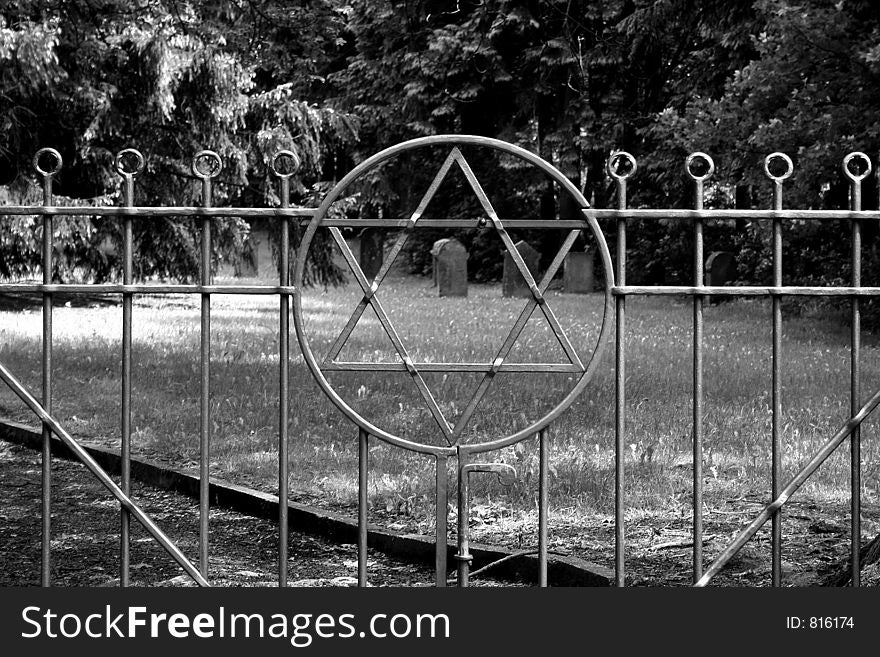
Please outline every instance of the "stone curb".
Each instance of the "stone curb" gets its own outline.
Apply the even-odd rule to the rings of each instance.
[[[337,513],[290,502],[288,506],[289,530],[320,536],[339,543],[357,543],[357,522]],[[278,520],[278,496],[212,477],[209,488],[210,504],[259,518]],[[434,542],[420,535],[400,533],[370,525],[368,529],[368,546],[395,558],[429,564],[434,564]],[[176,492],[198,500],[199,477],[184,471],[141,458],[131,458],[131,475],[133,479],[150,486]],[[548,560],[548,582],[556,586],[610,586],[614,574],[607,568],[572,557],[549,555]],[[470,543],[474,570],[506,557],[512,557],[490,570],[493,576],[532,582],[537,582],[538,562],[534,555],[511,556],[515,552],[499,547]],[[40,429],[7,419],[0,419],[0,439],[39,451],[43,445]],[[92,457],[109,473],[118,475],[121,470],[121,457],[118,451],[95,445],[82,444]],[[53,435],[52,440],[52,455],[67,459],[74,458],[65,445]],[[454,564],[455,545],[449,547],[449,564]]]

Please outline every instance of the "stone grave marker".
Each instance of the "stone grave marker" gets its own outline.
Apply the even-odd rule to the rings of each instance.
[[[505,252],[502,279],[502,292],[504,297],[532,297],[531,291],[509,252]],[[515,245],[536,283],[539,282],[538,275],[540,255],[538,251],[521,239]]]
[[[437,277],[438,267],[437,258],[442,247],[449,239],[445,238],[435,241],[431,248],[432,262],[432,286],[436,287],[438,283]]]
[[[711,252],[705,264],[705,274],[706,272],[705,284],[709,286],[724,286],[736,279],[737,269],[735,254],[727,251]]]
[[[468,253],[464,246],[455,238],[439,240],[435,242],[431,252],[434,257],[434,276],[439,296],[453,296],[466,297],[468,293],[467,272]]]
[[[565,256],[563,279],[563,288],[566,293],[584,294],[592,292],[594,288],[594,258],[592,252],[570,252]]]
[[[735,254],[727,251],[711,252],[705,263],[705,271],[704,284],[708,286],[724,286],[736,279],[737,270]],[[717,304],[725,297],[710,297],[710,303]]]
[[[252,261],[242,258],[235,264],[235,277],[258,278],[265,280],[278,280],[278,270],[273,255],[270,235],[267,229],[258,227],[252,230],[248,237]]]
[[[360,246],[361,241],[359,235],[345,237],[345,240],[350,250],[355,261],[360,263],[360,255],[361,251]],[[332,249],[334,261],[339,268],[348,273],[349,268],[340,248],[334,243]]]
[[[365,228],[359,233],[360,241],[360,246],[359,263],[368,282],[373,280],[383,264],[384,250],[384,237],[381,231],[373,228]]]
[[[274,280],[278,278],[279,274],[278,264],[275,260],[272,247],[271,238],[268,230],[259,230],[250,234],[254,242],[253,248],[254,258],[254,263],[257,277],[264,280]]]

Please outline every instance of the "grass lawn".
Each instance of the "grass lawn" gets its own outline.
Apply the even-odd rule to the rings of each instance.
[[[627,519],[633,540],[659,541],[665,531],[686,531],[691,511],[691,302],[675,298],[632,299],[627,301]],[[739,300],[705,307],[705,500],[707,515],[752,512],[768,497],[770,465],[770,309],[768,300]],[[212,309],[212,474],[274,492],[277,479],[278,299],[270,297],[215,296]],[[199,389],[199,298],[167,296],[135,300],[133,420],[133,453],[189,467],[198,463]],[[783,409],[784,479],[794,474],[849,416],[849,331],[844,322],[846,301],[835,307],[784,313]],[[575,536],[589,526],[603,546],[613,534],[614,359],[609,347],[595,380],[551,429],[551,533]],[[500,286],[472,285],[467,299],[437,299],[428,278],[389,277],[377,294],[415,361],[490,362],[526,300],[501,299]],[[71,433],[105,445],[119,445],[121,307],[61,308],[55,310],[55,414]],[[307,502],[338,507],[354,506],[357,494],[357,429],[324,397],[291,339],[291,497]],[[380,443],[371,450],[371,518],[399,529],[429,532],[433,525],[433,460]],[[505,489],[489,478],[474,478],[474,538],[532,543],[536,523],[537,471],[536,440],[488,456],[516,466],[518,481]],[[344,398],[377,425],[414,441],[443,443],[407,373],[386,373],[331,373],[328,378]],[[575,382],[571,374],[499,374],[464,436],[469,442],[499,437],[544,415]],[[37,396],[40,389],[40,310],[0,312],[0,358]],[[354,284],[337,289],[307,291],[302,305],[313,351],[321,358],[335,339],[360,297]],[[548,301],[584,361],[596,346],[603,296],[548,293]],[[845,509],[849,500],[847,442],[796,496],[824,508]],[[876,535],[880,464],[876,417],[863,427],[863,494],[866,534]],[[339,360],[395,360],[394,350],[371,310],[366,311]],[[537,310],[508,362],[560,362],[563,352]],[[443,413],[453,420],[467,402],[481,375],[425,374]],[[862,372],[865,399],[880,385],[880,345],[875,337],[864,335]],[[21,403],[7,390],[0,391],[0,415],[33,422]]]

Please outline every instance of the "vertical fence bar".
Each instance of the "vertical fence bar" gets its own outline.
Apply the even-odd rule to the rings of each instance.
[[[693,577],[695,583],[702,575],[702,481],[703,399],[703,296],[695,296],[693,303],[693,385],[694,397],[692,410],[693,414],[693,530]],[[703,227],[701,218],[694,221],[694,286],[703,287]],[[698,210],[703,210],[703,182],[698,180],[695,205]]]
[[[436,587],[446,587],[447,573],[447,556],[448,552],[447,541],[447,532],[448,528],[447,521],[448,493],[447,456],[437,455],[436,462],[435,507],[436,524],[435,531],[435,559]]]
[[[544,428],[538,433],[539,443],[539,521],[538,526],[539,587],[547,587],[548,583],[547,571],[548,551],[548,515],[549,511],[548,470],[548,444],[549,440],[548,429]]]
[[[210,482],[210,467],[211,411],[210,406],[211,294],[202,292],[200,314],[201,322],[200,347],[200,481],[199,497],[200,507],[199,538],[199,552],[200,570],[203,577],[208,579],[209,559],[209,524],[210,502],[209,498]],[[221,165],[219,156],[211,151],[202,151],[193,158],[193,173],[202,180],[202,203],[205,208],[212,208],[212,178],[219,173]],[[206,216],[201,219],[201,285],[208,286],[211,282],[211,218]],[[203,174],[196,165],[203,158],[213,160],[214,166],[212,171]]]
[[[279,297],[279,447],[278,451],[279,469],[278,480],[279,512],[279,552],[278,579],[279,587],[287,587],[289,530],[288,525],[289,459],[288,449],[289,413],[289,295],[283,291]],[[284,217],[280,224],[279,251],[279,281],[281,286],[289,286],[290,217]],[[280,180],[280,207],[289,208],[289,175],[281,175]]]
[[[693,402],[692,407],[693,457],[693,501],[693,582],[697,583],[702,575],[703,563],[703,483],[702,478],[703,440],[703,343],[704,321],[703,317],[704,295],[695,295],[693,301]],[[695,182],[694,205],[696,210],[704,210],[704,182],[714,170],[714,164],[711,158],[703,153],[693,153],[686,159],[686,171]],[[704,286],[704,264],[703,219],[697,218],[694,222],[694,254],[693,267],[694,285],[699,288]],[[704,160],[708,168],[706,174],[698,175],[693,172],[691,167],[698,158]]]
[[[775,295],[772,300],[772,402],[772,484],[771,499],[777,499],[781,482],[781,463],[779,426],[781,418],[781,373],[780,362],[782,349],[781,344],[782,323],[781,310],[781,298]],[[773,586],[781,586],[781,514],[777,511],[772,518],[772,557],[771,574]],[[773,286],[782,286],[782,243],[781,220],[774,218],[773,223]],[[774,184],[774,209],[782,209],[782,186],[780,181]]]
[[[780,427],[782,416],[781,385],[782,329],[781,297],[774,295],[772,299],[772,411],[771,440],[772,444],[771,467],[771,499],[777,499],[781,485],[781,450]],[[789,157],[781,153],[774,153],[765,158],[765,170],[773,182],[773,210],[782,210],[782,182],[793,172],[793,166]],[[771,537],[771,578],[773,587],[781,587],[782,521],[781,509],[777,509],[772,516]],[[782,287],[782,220],[774,216],[772,228],[773,236],[773,286]],[[769,169],[770,162],[777,158],[783,159],[789,167],[787,173],[781,176],[774,176]]]
[[[121,405],[121,487],[126,496],[130,496],[131,490],[131,400],[132,372],[131,361],[133,294],[123,292],[122,370],[121,375],[122,396]],[[123,180],[123,207],[129,208],[134,206],[134,175],[142,170],[144,163],[143,157],[139,152],[132,149],[127,149],[117,154],[116,167]],[[120,511],[120,587],[129,586],[130,570],[130,512],[122,505]],[[131,216],[125,215],[122,222],[123,236],[123,283],[130,286],[133,282],[133,221]],[[134,173],[125,171],[123,159],[128,153],[138,158],[138,167]]]
[[[625,373],[626,356],[625,351],[625,313],[626,297],[621,295],[616,298],[616,334],[615,338],[616,360],[615,459],[615,583],[617,587],[625,587],[625,490],[624,486],[625,474],[624,464],[625,452],[625,406],[626,402]],[[626,286],[626,218],[620,218],[617,222],[617,285]],[[618,209],[626,209],[626,178],[618,178]]]
[[[289,355],[290,339],[289,324],[290,298],[288,292],[282,292],[279,296],[279,437],[278,460],[279,534],[279,550],[278,579],[279,587],[286,587],[288,579],[289,513]],[[280,208],[290,208],[290,179],[299,168],[300,160],[291,150],[281,150],[273,158],[269,167],[280,180]],[[281,286],[287,287],[290,283],[290,239],[291,217],[283,217],[280,224],[279,247],[279,281]],[[278,167],[282,158],[289,158],[291,162],[290,171],[281,172]]]
[[[122,376],[121,459],[121,486],[124,493],[130,496],[131,422],[131,382],[132,308],[132,295],[126,292],[123,296]],[[120,584],[123,588],[129,585],[129,571],[130,515],[126,508],[121,507],[120,555]],[[130,216],[126,216],[123,221],[123,284],[132,285],[132,220]],[[133,179],[128,175],[125,179],[124,196],[124,207],[133,207]]]
[[[851,445],[851,586],[860,587],[860,558],[861,540],[860,517],[860,495],[861,435],[859,426],[854,429],[850,437]],[[861,407],[860,362],[860,299],[854,296],[851,300],[851,415],[855,415]],[[851,153],[844,158],[843,165],[844,174],[851,179],[850,206],[851,211],[862,211],[862,195],[861,182],[871,171],[870,161],[864,153]],[[851,220],[851,249],[852,287],[861,287],[861,222],[857,217]],[[858,157],[862,159],[866,165],[866,170],[861,174],[851,172],[848,165],[851,160]]]
[[[51,584],[51,431],[47,424],[43,423],[42,432],[42,586],[47,587]],[[53,299],[51,293],[44,293],[43,298],[42,382],[42,403],[48,414],[53,412],[52,403]],[[53,268],[53,220],[51,216],[43,216],[43,284],[51,284]],[[47,175],[44,179],[44,205],[48,207],[52,205],[52,177]]]
[[[851,553],[852,587],[860,586],[860,435],[860,427],[856,427],[850,437],[851,443]],[[860,315],[859,298],[854,296],[851,302],[851,416],[856,414],[860,407]],[[861,240],[860,223],[858,219],[852,219],[852,287],[861,286]],[[851,202],[853,211],[861,210],[861,187],[859,182],[854,182]]]
[[[42,435],[41,484],[42,491],[41,508],[41,587],[51,587],[51,430],[48,423],[42,422]],[[51,293],[44,292],[42,310],[43,328],[42,339],[42,403],[47,412],[52,414],[52,354],[53,338],[52,334],[53,298]],[[52,185],[54,175],[60,170],[62,163],[60,154],[55,149],[42,149],[35,154],[33,165],[43,180],[43,206],[50,207],[54,205]],[[43,272],[43,283],[47,285],[52,284],[53,264],[53,218],[49,215],[44,215],[42,224],[43,234],[42,250]],[[40,167],[39,160],[45,154],[55,157],[55,167],[47,172]]]
[[[358,554],[358,586],[367,587],[367,556],[368,520],[368,481],[369,449],[368,434],[363,428],[359,429],[358,470],[358,540],[357,544]]]
[[[200,381],[201,379],[200,414],[201,419],[200,430],[200,566],[203,577],[208,578],[209,500],[209,476],[211,423],[210,410],[210,383],[211,299],[210,294],[201,294],[201,303]],[[201,279],[202,285],[210,285],[211,249],[211,223],[209,218],[205,217],[202,222]],[[204,179],[204,207],[210,207],[211,203],[210,179]]]
[[[625,450],[625,407],[626,401],[625,378],[625,317],[626,297],[621,295],[616,297],[615,371],[616,369],[615,390],[616,405],[615,410],[615,585],[622,588],[625,584],[625,491],[624,484],[625,470],[624,466]],[[617,187],[617,205],[619,210],[625,210],[627,206],[627,178],[635,173],[637,164],[634,157],[627,152],[617,152],[610,157],[607,164],[608,173],[615,179]],[[626,285],[626,235],[627,221],[623,216],[617,219],[616,266],[616,284],[622,287]],[[630,165],[629,171],[618,172],[615,167],[617,159],[625,159]]]
[[[457,564],[457,587],[463,588],[468,586],[470,565],[472,558],[469,552],[469,478],[466,467],[469,462],[469,455],[458,448],[458,505],[457,528],[458,551],[455,556]]]

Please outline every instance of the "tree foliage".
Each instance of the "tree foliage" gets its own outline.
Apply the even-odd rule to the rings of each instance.
[[[555,164],[600,204],[610,203],[613,191],[605,174],[605,160],[614,149],[625,148],[643,156],[637,200],[683,203],[689,195],[679,180],[680,161],[670,173],[667,154],[655,159],[655,149],[663,142],[650,129],[664,110],[684,107],[696,95],[720,95],[728,75],[747,63],[754,49],[750,38],[756,19],[750,3],[696,2],[685,0],[627,1],[623,0],[514,2],[506,0],[413,3],[391,0],[372,2],[352,1],[347,17],[343,64],[329,75],[332,102],[361,119],[361,138],[355,159],[407,138],[431,134],[460,132],[497,137],[518,143]],[[525,190],[539,205],[535,214],[546,218],[571,211],[546,182],[536,182],[502,169],[488,184],[506,198],[512,190]],[[390,213],[405,212],[398,204],[409,196],[401,187],[426,186],[426,182],[409,172],[406,176],[387,176],[385,187],[377,185],[368,201]],[[482,256],[475,261],[477,276],[500,274],[500,252],[472,244]],[[417,270],[427,266],[428,244],[413,239],[412,257]],[[528,236],[543,252],[545,266],[555,251],[545,232]]]
[[[276,202],[273,179],[266,174],[269,160],[281,147],[296,151],[304,165],[294,193],[302,199],[314,199],[338,150],[357,136],[354,118],[297,96],[294,82],[310,74],[304,62],[315,60],[311,48],[321,46],[333,33],[337,15],[330,5],[319,1],[293,8],[279,2],[187,2],[172,0],[102,0],[90,2],[39,2],[22,0],[0,12],[0,123],[5,138],[0,144],[0,183],[6,183],[9,196],[26,197],[33,177],[29,159],[38,148],[51,145],[60,151],[66,164],[55,185],[59,195],[86,198],[111,194],[120,187],[113,163],[116,152],[132,145],[144,153],[148,166],[136,183],[138,204],[172,205],[199,200],[190,167],[194,153],[207,147],[220,153],[225,166],[216,186],[217,203],[253,200]],[[188,278],[197,270],[196,232],[192,222],[169,219],[136,225],[140,274]],[[89,251],[108,239],[119,241],[117,223],[86,219],[77,222],[83,248],[58,262],[68,273],[90,262]],[[248,227],[239,219],[216,221],[217,256],[241,251]],[[300,57],[277,57],[287,40],[312,46],[300,48]],[[90,268],[88,273],[100,280],[118,271],[118,262],[110,261],[107,268]],[[26,276],[37,262],[26,258],[12,273]],[[39,222],[17,227],[33,234]],[[312,273],[319,277],[331,274],[319,268]]]
[[[815,208],[847,208],[849,183],[840,166],[845,155],[855,150],[874,155],[880,150],[880,127],[877,110],[880,105],[877,82],[880,71],[880,7],[870,2],[760,0],[753,4],[760,27],[753,35],[755,54],[748,64],[737,69],[727,80],[722,94],[715,97],[696,97],[679,109],[670,108],[661,113],[649,130],[658,143],[678,146],[684,150],[702,149],[717,155],[718,170],[715,179],[720,186],[748,188],[757,207],[769,207],[772,192],[763,165],[765,156],[776,151],[786,152],[794,160],[794,174],[785,184],[785,204],[790,207]],[[810,284],[841,284],[849,281],[849,222],[788,222],[784,228],[786,280]],[[754,221],[736,231],[729,239],[742,256],[741,278],[751,282],[769,282],[771,274],[770,227]],[[875,226],[864,226],[866,280],[880,273]],[[864,180],[864,209],[877,208],[875,176]]]
[[[275,202],[273,180],[266,174],[268,159],[278,148],[293,148],[304,162],[294,201],[315,203],[333,181],[377,150],[416,136],[463,132],[514,141],[555,164],[600,207],[614,204],[614,189],[604,171],[608,155],[623,148],[637,156],[640,170],[629,187],[633,206],[689,207],[693,183],[682,174],[685,155],[697,149],[711,153],[718,167],[708,188],[710,205],[766,206],[770,192],[761,161],[770,151],[785,151],[795,159],[796,173],[786,184],[786,204],[797,207],[846,207],[848,182],[840,174],[841,156],[854,149],[877,153],[880,53],[880,8],[867,0],[746,0],[528,0],[305,0],[295,3],[278,0],[98,0],[74,2],[22,0],[0,11],[0,123],[0,174],[10,196],[26,194],[30,156],[39,146],[57,146],[67,162],[58,192],[70,197],[112,196],[119,184],[111,165],[114,152],[132,144],[145,150],[149,167],[139,182],[139,201],[155,203],[198,201],[188,167],[193,153],[206,146],[219,151],[226,162],[218,202]],[[689,281],[690,225],[655,221],[632,226],[629,251],[632,282],[665,283]],[[844,225],[786,224],[786,271],[793,282],[839,281],[848,278]],[[405,216],[430,182],[436,155],[424,154],[369,180],[347,211]],[[547,218],[572,212],[551,185],[521,168],[499,167],[472,155],[504,212]],[[194,235],[188,223],[170,222],[139,231],[145,274],[184,275],[195,265]],[[769,275],[768,231],[760,223],[718,224],[706,228],[709,249],[735,249],[740,255],[742,281],[760,282]],[[483,232],[460,234],[471,250],[474,276],[489,279],[500,274],[501,248]],[[113,222],[82,222],[82,250],[116,236]],[[438,204],[437,212],[472,213],[465,188],[459,187]],[[427,271],[431,233],[413,241],[409,255],[414,271]],[[235,252],[247,228],[233,222],[222,226],[220,244]],[[865,227],[866,272],[877,270],[876,230]],[[556,239],[543,233],[524,236],[538,243],[547,265]],[[874,177],[866,179],[866,204],[876,205]],[[2,244],[18,244],[22,226]],[[100,276],[113,276],[112,257]]]

